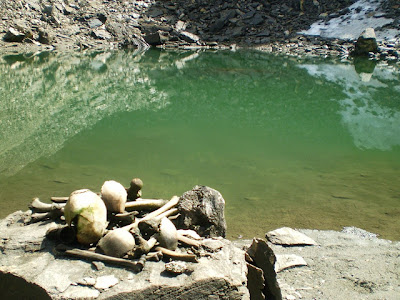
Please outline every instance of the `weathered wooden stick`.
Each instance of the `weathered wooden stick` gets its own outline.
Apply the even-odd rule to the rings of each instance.
[[[87,250],[83,250],[75,248],[70,249],[70,248],[64,249],[58,248],[55,250],[61,250],[61,254],[62,253],[68,256],[76,257],[94,261],[102,261],[106,263],[114,264],[123,266],[128,267],[136,272],[140,272],[144,266],[144,259],[141,258],[137,261],[133,261],[101,254],[93,252]]]
[[[45,203],[39,200],[39,198],[34,198],[29,206],[31,209],[37,212],[48,212],[56,210],[61,210],[64,208],[65,204],[61,203],[53,203],[51,204]]]
[[[139,198],[134,201],[132,201],[126,202],[125,206],[125,210],[129,211],[132,210],[146,210],[157,209],[161,207],[166,204],[169,200],[157,199],[143,199]]]
[[[197,259],[196,255],[192,254],[179,253],[175,251],[170,250],[162,247],[156,247],[155,250],[157,251],[161,251],[161,252],[164,256],[172,259],[185,261],[192,262],[198,262]]]
[[[197,241],[182,235],[178,233],[178,241],[179,241],[189,246],[192,246],[196,248],[199,248],[201,244],[201,242]]]
[[[63,203],[68,201],[69,197],[51,197],[51,201],[54,202],[59,203]]]

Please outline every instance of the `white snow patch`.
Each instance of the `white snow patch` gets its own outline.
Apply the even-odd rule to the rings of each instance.
[[[378,42],[384,40],[389,41],[394,41],[400,37],[399,31],[394,29],[376,30],[381,27],[394,21],[393,19],[384,18],[384,14],[380,9],[382,0],[359,0],[349,7],[350,12],[346,14],[328,21],[321,20],[311,25],[309,30],[299,32],[300,34],[309,35],[315,35],[327,38],[338,38],[346,40],[356,40],[366,28],[371,27],[375,29]]]

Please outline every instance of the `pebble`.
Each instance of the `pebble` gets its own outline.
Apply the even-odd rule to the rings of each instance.
[[[182,261],[172,261],[170,262],[165,264],[165,271],[171,274],[178,275],[186,272],[190,270],[189,269],[186,263]]]
[[[97,289],[103,290],[111,287],[114,286],[119,283],[119,280],[113,275],[107,275],[109,276],[104,276],[98,277],[94,286]]]

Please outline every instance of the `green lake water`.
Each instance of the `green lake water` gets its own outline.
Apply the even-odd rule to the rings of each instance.
[[[151,50],[146,52],[74,53],[63,54],[49,53],[3,56],[0,61],[0,218],[18,209],[26,210],[33,196],[48,201],[51,196],[67,196],[76,189],[89,188],[97,192],[105,180],[114,179],[127,186],[133,177],[139,177],[144,181],[143,198],[169,198],[183,193],[196,185],[207,185],[220,191],[225,199],[229,238],[263,236],[267,231],[281,227],[328,229],[340,230],[344,226],[356,226],[378,234],[384,238],[400,241],[400,69],[362,61],[356,63],[335,63],[329,60],[299,60],[250,51],[188,52],[172,52]]]

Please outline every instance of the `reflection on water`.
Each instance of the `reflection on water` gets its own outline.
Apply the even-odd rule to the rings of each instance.
[[[389,68],[388,66],[375,68],[376,62],[367,61],[358,61],[356,65],[338,65],[330,64],[310,65],[306,64],[301,66],[307,70],[310,75],[336,83],[341,86],[346,97],[338,101],[341,107],[339,112],[342,116],[342,121],[348,129],[354,140],[355,145],[361,149],[370,149],[389,150],[396,146],[400,146],[400,113],[399,109],[400,101],[400,91],[399,70]],[[389,95],[386,94],[390,91]]]
[[[1,80],[0,85],[1,96],[0,119],[1,130],[0,161],[0,172],[4,175],[13,175],[29,163],[45,155],[49,156],[62,148],[64,143],[79,132],[92,126],[100,120],[121,111],[131,111],[139,109],[159,109],[167,105],[167,100],[163,92],[156,90],[146,72],[141,72],[141,67],[139,63],[142,54],[108,53],[97,53],[74,55],[55,55],[47,53],[43,53],[26,59],[20,55],[3,57],[6,63],[0,65]]]
[[[105,179],[116,179],[127,185],[132,177],[141,177],[145,183],[144,196],[167,198],[190,189],[197,184],[209,185],[221,191],[227,203],[226,210],[229,236],[262,236],[266,231],[281,226],[332,229],[353,225],[378,233],[388,238],[399,239],[400,211],[400,129],[399,72],[383,66],[340,64],[310,61],[303,62],[256,52],[171,52],[152,50],[142,53],[122,52],[100,53],[72,53],[66,54],[44,53],[30,56],[6,56],[0,63],[0,218],[17,209],[24,209],[31,197],[65,196],[77,188],[90,188],[97,191]]]

